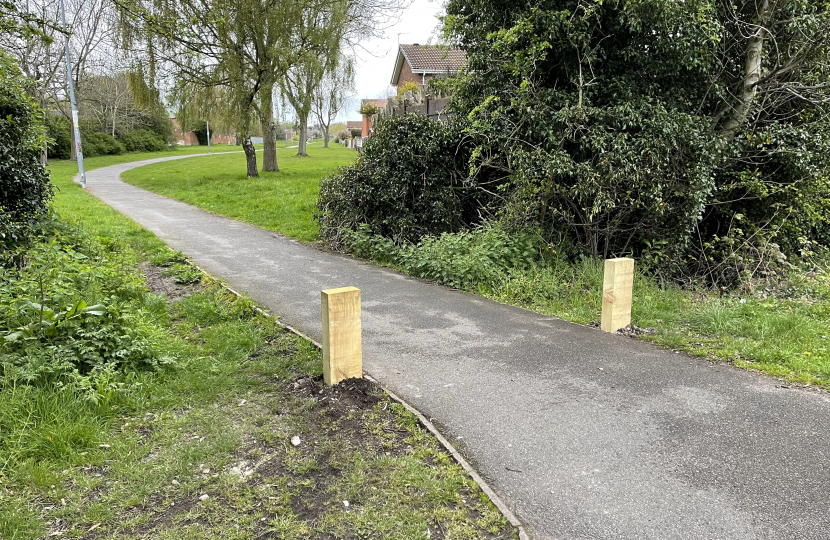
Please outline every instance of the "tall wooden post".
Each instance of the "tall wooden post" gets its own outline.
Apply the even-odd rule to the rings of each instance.
[[[323,341],[323,371],[325,383],[331,386],[347,378],[362,378],[361,300],[360,290],[354,287],[346,287],[321,291]]]
[[[634,260],[630,258],[605,259],[602,304],[601,329],[607,332],[614,332],[629,325],[631,321],[631,311],[634,269]]]

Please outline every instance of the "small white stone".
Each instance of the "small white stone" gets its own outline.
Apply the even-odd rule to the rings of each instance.
[[[248,400],[244,399],[239,403],[239,406],[244,406],[247,401]]]
[[[205,500],[209,499],[209,495],[208,494],[204,494],[199,497],[200,502],[201,501],[205,501]]]
[[[345,507],[349,507],[350,505],[349,501],[345,500],[344,499],[343,503]]]
[[[291,440],[291,444],[296,447],[297,445],[298,447],[301,443],[301,440],[299,436],[293,436]]]
[[[206,468],[202,470],[202,473],[207,474],[211,473],[209,468]]]
[[[179,485],[179,481],[175,479],[173,479],[171,483],[173,484],[171,485]]]

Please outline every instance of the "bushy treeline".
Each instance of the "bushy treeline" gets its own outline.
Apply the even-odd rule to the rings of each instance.
[[[149,122],[149,128],[143,128],[119,131],[114,135],[101,131],[102,126],[90,121],[82,122],[81,132],[83,156],[92,157],[106,155],[118,155],[127,152],[150,152],[166,150],[172,142],[172,126],[168,129],[169,119],[156,119],[157,121]],[[61,159],[69,159],[71,154],[71,122],[63,115],[51,114],[47,118],[48,135],[50,139],[48,147],[48,154],[50,158]]]
[[[430,163],[456,163],[451,172],[446,167],[408,168],[421,133],[408,128],[409,138],[388,136],[408,120],[386,119],[379,124],[371,154],[327,183],[320,200],[323,239],[332,241],[334,227],[365,223],[373,233],[388,236],[390,223],[404,229],[392,237],[416,242],[422,235],[462,230],[494,218],[506,229],[531,229],[572,255],[607,257],[629,255],[647,261],[657,272],[685,279],[706,276],[708,283],[732,283],[775,272],[805,248],[830,244],[830,32],[830,2],[796,2],[631,0],[545,0],[518,5],[502,0],[452,0],[447,4],[446,35],[467,52],[469,63],[461,77],[439,83],[453,92],[452,110],[458,120],[440,128],[451,142],[429,154]],[[462,218],[443,199],[475,200]],[[429,177],[430,201],[405,196],[411,190],[420,191]],[[331,203],[348,192],[355,200],[348,205]],[[401,206],[411,211],[404,221]]]

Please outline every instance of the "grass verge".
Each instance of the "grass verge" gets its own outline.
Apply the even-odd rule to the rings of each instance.
[[[152,369],[110,371],[105,378],[89,373],[40,384],[11,375],[15,360],[5,356],[0,384],[0,538],[17,540],[40,538],[283,538],[512,538],[512,529],[466,474],[409,413],[365,381],[347,381],[334,388],[321,387],[319,350],[256,312],[249,300],[233,296],[208,279],[197,283],[191,268],[148,232],[70,183],[72,170],[55,167],[53,180],[61,188],[54,205],[62,216],[73,216],[86,230],[78,233],[99,257],[88,257],[77,269],[83,279],[95,284],[83,289],[90,301],[106,301],[152,330],[149,341],[169,362]],[[63,253],[81,253],[66,242]]]
[[[325,149],[319,141],[308,147],[309,157],[295,156],[297,150],[278,148],[279,173],[260,173],[260,178],[246,178],[243,155],[222,155],[192,160],[153,164],[122,173],[122,179],[131,184],[199,207],[223,215],[275,231],[306,242],[315,241],[319,229],[313,218],[321,178],[336,171],[338,167],[352,164],[357,155],[355,151],[333,143]]]

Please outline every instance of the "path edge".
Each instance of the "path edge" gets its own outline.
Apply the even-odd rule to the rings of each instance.
[[[452,456],[456,462],[460,465],[508,521],[518,534],[519,540],[532,540],[522,523],[513,512],[460,453],[420,411],[383,385],[364,370],[364,377],[377,386],[393,400],[401,404],[404,408],[415,416],[423,427],[429,431]],[[273,319],[276,324],[288,331],[314,344],[317,348],[322,350],[322,344],[295,328],[282,322],[267,311],[254,304],[254,309],[259,313],[268,318]],[[222,287],[241,299],[243,295],[216,278],[194,263],[189,261],[193,266],[212,279]]]

